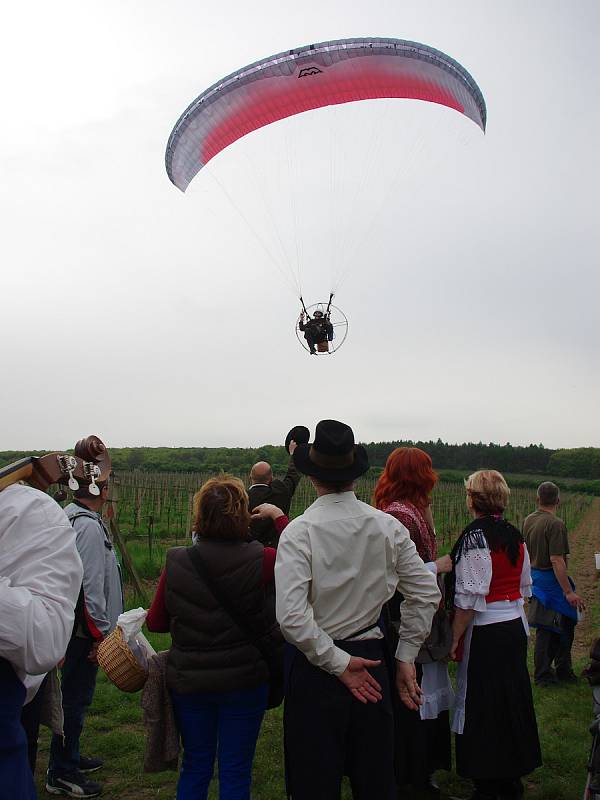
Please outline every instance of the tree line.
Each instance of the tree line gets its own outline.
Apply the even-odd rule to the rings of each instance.
[[[395,448],[402,446],[417,446],[430,455],[435,469],[443,471],[452,470],[464,473],[482,468],[492,468],[503,472],[534,476],[549,475],[585,481],[600,481],[600,448],[593,447],[553,450],[545,447],[541,444],[524,446],[476,443],[451,444],[438,441],[411,441],[373,442],[365,444],[372,467],[378,470],[383,467],[388,456]],[[253,463],[263,460],[272,464],[275,472],[286,471],[288,456],[283,446],[266,445],[256,448],[213,448],[203,447],[189,448],[147,447],[125,448],[110,448],[114,470],[132,470],[178,472],[217,472],[221,470],[239,473],[248,472]],[[0,467],[28,455],[40,455],[44,452],[0,451]]]

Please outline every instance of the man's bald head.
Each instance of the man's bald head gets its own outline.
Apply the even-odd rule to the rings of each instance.
[[[266,484],[270,485],[273,479],[273,475],[271,467],[269,463],[263,461],[255,463],[251,470],[250,476],[252,484]]]

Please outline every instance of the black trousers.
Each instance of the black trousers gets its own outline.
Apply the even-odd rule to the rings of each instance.
[[[534,653],[534,679],[536,683],[554,678],[552,666],[554,662],[556,670],[556,675],[559,679],[567,677],[572,673],[571,651],[574,638],[575,626],[575,621],[563,615],[562,620],[563,631],[558,633],[542,628],[537,628]]]
[[[296,651],[289,667],[284,713],[284,722],[287,794],[293,800],[339,800],[343,775],[347,774],[350,779],[354,800],[394,800],[396,791],[394,773],[394,732],[389,680],[381,640],[369,640],[360,642],[335,642],[338,646],[355,656],[382,661],[381,666],[369,670],[382,687],[383,699],[376,703],[364,704],[354,698],[338,678],[310,664],[300,652]]]

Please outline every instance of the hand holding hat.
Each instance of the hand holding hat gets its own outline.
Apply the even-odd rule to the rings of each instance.
[[[285,447],[288,453],[291,455],[290,446],[291,442],[295,442],[296,445],[299,445],[308,443],[310,438],[310,430],[304,426],[294,426],[288,433],[285,439]]]

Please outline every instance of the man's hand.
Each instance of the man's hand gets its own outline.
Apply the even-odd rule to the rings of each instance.
[[[456,660],[457,653],[460,643],[460,638],[453,638],[452,644],[450,649],[449,656],[450,660]]]
[[[266,519],[268,518],[274,520],[284,515],[284,513],[281,509],[274,505],[269,503],[262,503],[254,508],[251,514],[251,519]]]
[[[376,702],[382,699],[381,686],[367,670],[368,667],[375,667],[380,665],[381,661],[377,661],[351,656],[349,664],[343,673],[337,677],[345,685],[356,699],[363,703],[372,702]]]
[[[405,662],[396,660],[396,687],[401,700],[405,706],[412,710],[416,711],[422,703],[422,691],[416,680],[416,669],[414,663]]]
[[[290,456],[292,455],[295,450],[297,446],[297,445],[296,441],[292,439],[289,443],[288,448],[288,449]]]
[[[583,599],[573,591],[571,591],[564,593],[565,598],[571,607],[575,608],[581,612],[585,611],[585,605]]]

